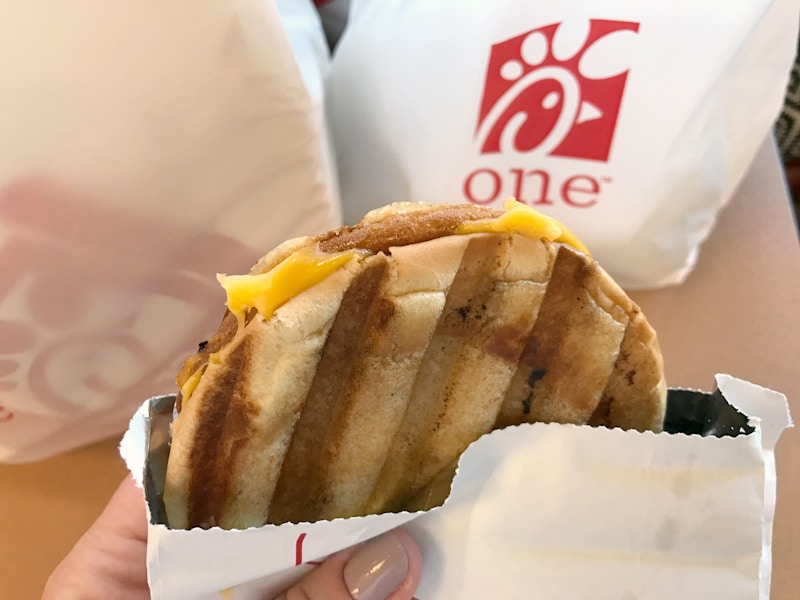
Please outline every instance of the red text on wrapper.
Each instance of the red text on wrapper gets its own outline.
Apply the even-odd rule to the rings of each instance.
[[[299,535],[295,543],[295,564],[296,566],[304,564],[303,557],[303,545],[307,535],[308,534],[304,532]],[[320,564],[320,561],[308,561],[307,565],[308,564],[316,565]]]
[[[555,23],[533,29],[493,45],[490,51],[478,114],[475,137],[479,154],[487,159],[485,166],[478,166],[466,175],[463,182],[463,193],[470,202],[485,205],[498,203],[511,194],[529,205],[563,204],[575,208],[588,208],[596,203],[611,178],[605,175],[589,172],[588,167],[571,172],[561,164],[557,170],[544,168],[555,160],[577,160],[600,164],[608,163],[629,71],[624,45],[628,38],[637,34],[639,23],[593,19],[586,21]],[[504,167],[498,168],[495,156],[503,157]]]

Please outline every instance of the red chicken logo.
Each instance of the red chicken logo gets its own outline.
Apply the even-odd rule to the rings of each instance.
[[[488,64],[476,135],[482,154],[515,151],[521,153],[536,151],[544,155],[585,159],[604,162],[608,159],[629,69],[624,44],[638,33],[639,23],[594,19],[586,22],[556,23],[531,30],[492,46]]]

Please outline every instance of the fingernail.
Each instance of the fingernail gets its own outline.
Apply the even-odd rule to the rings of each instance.
[[[393,532],[388,532],[366,543],[352,556],[345,566],[343,573],[344,580],[353,598],[359,600],[384,600],[399,587],[406,579],[408,575],[408,558],[405,548],[399,538]]]

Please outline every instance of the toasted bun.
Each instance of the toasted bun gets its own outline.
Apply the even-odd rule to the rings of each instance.
[[[203,373],[189,399],[181,399],[174,427],[164,498],[170,527],[244,528],[268,523],[303,522],[430,506],[433,489],[446,489],[458,458],[470,443],[493,429],[533,421],[586,424],[659,431],[663,420],[666,390],[657,337],[637,307],[591,257],[566,245],[507,232],[458,235],[462,222],[498,218],[499,212],[475,206],[397,204],[369,213],[360,224],[317,237],[290,240],[264,257],[250,273],[266,273],[303,248],[326,254],[364,248],[336,272],[287,301],[267,319],[250,309],[244,319],[228,312],[219,330],[197,355],[187,360],[177,382],[181,385]]]

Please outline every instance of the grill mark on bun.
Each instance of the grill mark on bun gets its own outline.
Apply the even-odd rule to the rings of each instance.
[[[602,296],[595,298],[592,291],[598,274],[596,264],[564,245],[560,245],[549,283],[534,327],[525,348],[496,425],[502,427],[521,422],[562,422],[587,423],[597,409],[607,380],[613,368],[627,322],[624,309]]]
[[[239,455],[252,431],[251,421],[257,411],[246,395],[245,383],[249,378],[249,364],[246,358],[249,354],[248,341],[245,337],[241,344],[231,351],[215,373],[215,384],[206,392],[201,409],[200,420],[204,425],[197,428],[189,461],[190,474],[187,514],[187,528],[212,526],[219,523],[225,511],[226,503],[230,499],[231,479]]]
[[[189,358],[185,361],[181,371],[176,380],[179,386],[183,386],[186,381],[197,371],[206,367],[211,355],[219,351],[229,343],[235,335],[238,329],[238,323],[236,318],[231,312],[226,310],[218,330],[212,337],[200,344],[197,354]],[[182,411],[183,395],[179,391],[176,402],[176,407],[178,412]]]
[[[434,335],[421,364],[404,419],[394,440],[372,496],[364,511],[368,513],[400,510],[421,492],[424,486],[440,471],[452,461],[452,447],[442,448],[440,442],[444,435],[457,435],[458,452],[491,428],[503,397],[504,385],[498,390],[497,379],[475,370],[475,350],[484,346],[491,323],[487,316],[494,297],[497,274],[501,271],[510,247],[510,235],[478,235],[468,242],[459,268],[447,293],[445,305]],[[479,415],[476,419],[460,420],[464,415]]]
[[[609,423],[610,412],[611,406],[614,401],[613,395],[604,395],[589,419],[588,424],[592,426],[607,426]]]
[[[559,369],[557,363],[557,352],[562,342],[565,320],[575,304],[581,301],[580,287],[588,275],[582,260],[575,260],[571,253],[566,255],[560,250],[557,255],[543,301],[538,313],[537,320],[522,352],[517,370],[508,391],[497,421],[494,427],[501,428],[516,423],[536,420],[531,417],[537,397],[544,396],[539,387],[541,382],[549,375],[550,368]],[[561,376],[557,371],[554,376]]]
[[[320,495],[327,457],[324,451],[335,432],[336,415],[344,409],[350,380],[359,374],[353,372],[354,360],[370,322],[369,315],[376,300],[387,269],[387,258],[383,255],[377,255],[367,260],[365,266],[354,279],[345,293],[323,349],[321,358],[279,475],[278,482],[269,509],[269,523],[275,523],[307,521],[318,513],[326,499]]]

